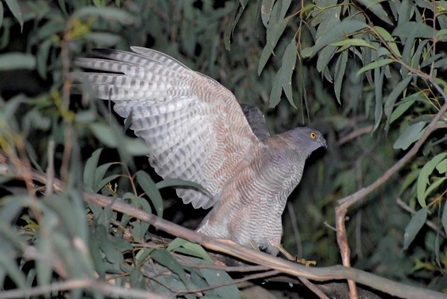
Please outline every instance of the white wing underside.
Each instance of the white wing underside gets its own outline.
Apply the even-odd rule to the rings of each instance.
[[[214,80],[191,70],[179,62],[164,54],[151,49],[132,47],[134,53],[116,50],[99,50],[96,54],[107,59],[83,58],[76,60],[76,64],[82,67],[107,73],[86,73],[86,79],[96,98],[115,101],[114,109],[121,117],[127,118],[131,115],[131,128],[136,135],[144,139],[150,151],[149,161],[159,175],[164,178],[177,178],[201,184],[210,194],[191,188],[178,188],[177,193],[185,203],[191,203],[196,208],[210,208],[219,198],[219,193],[227,182],[240,168],[247,164],[249,159],[262,144],[251,130],[237,101],[232,93]]]

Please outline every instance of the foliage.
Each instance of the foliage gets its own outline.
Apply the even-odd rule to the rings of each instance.
[[[447,5],[445,1],[403,0],[377,2],[324,0],[306,1],[277,0],[241,1],[184,0],[84,1],[6,0],[0,3],[0,148],[10,164],[19,169],[25,184],[2,172],[0,210],[0,282],[4,289],[19,288],[78,281],[83,290],[70,284],[59,289],[71,291],[75,299],[87,294],[101,299],[110,290],[89,283],[99,276],[98,283],[113,280],[115,285],[195,298],[197,293],[187,291],[202,289],[206,297],[235,298],[240,295],[227,272],[211,267],[196,268],[179,262],[174,252],[189,255],[194,262],[209,265],[211,259],[199,245],[176,239],[164,250],[148,243],[155,231],[146,223],[110,209],[84,203],[82,190],[114,196],[144,211],[184,223],[197,221],[187,208],[161,199],[170,195],[159,189],[186,183],[177,181],[158,181],[143,156],[147,154],[143,142],[126,134],[107,106],[70,93],[72,86],[69,74],[78,72],[71,64],[74,57],[86,56],[93,47],[115,47],[127,50],[131,44],[152,47],[177,58],[190,67],[220,81],[243,102],[260,107],[266,114],[271,131],[277,133],[303,124],[317,128],[327,136],[329,150],[313,156],[284,216],[284,245],[289,251],[317,261],[319,266],[340,264],[336,235],[332,228],[337,200],[373,183],[422,140],[421,149],[387,182],[350,209],[347,228],[353,266],[410,284],[425,285],[434,290],[446,291],[447,243],[447,196],[446,77]],[[47,172],[48,186],[32,184],[30,168]],[[65,190],[50,190],[51,182],[56,176],[65,183]],[[436,129],[428,138],[423,133]],[[214,289],[206,288],[213,285],[222,285]]]

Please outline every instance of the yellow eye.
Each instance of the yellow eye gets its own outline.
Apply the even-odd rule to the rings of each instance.
[[[312,139],[316,139],[317,138],[317,134],[313,131],[309,133],[309,137]]]

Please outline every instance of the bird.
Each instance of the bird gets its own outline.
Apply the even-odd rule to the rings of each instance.
[[[264,251],[274,256],[280,252],[292,259],[280,244],[283,232],[281,219],[288,197],[301,180],[306,159],[318,148],[327,148],[326,140],[319,131],[306,127],[298,127],[278,135],[270,136],[263,114],[259,108],[239,103],[233,93],[214,79],[193,70],[166,54],[149,48],[132,46],[130,51],[111,49],[93,49],[94,58],[76,58],[75,64],[84,70],[83,81],[95,98],[114,102],[114,111],[123,118],[132,120],[130,127],[136,135],[144,140],[149,150],[149,163],[163,179],[174,178],[199,183],[203,188],[179,187],[175,191],[185,204],[191,204],[195,208],[211,209],[197,228],[197,232],[213,237],[232,241],[246,247]]]

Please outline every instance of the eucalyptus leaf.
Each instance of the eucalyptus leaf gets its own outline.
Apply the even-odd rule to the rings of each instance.
[[[417,197],[419,204],[423,207],[427,206],[426,205],[426,192],[427,186],[430,182],[429,183],[429,178],[432,174],[434,170],[437,166],[440,163],[447,157],[447,153],[442,153],[437,155],[422,167],[421,171],[419,174],[417,184]]]
[[[413,241],[416,236],[425,223],[427,216],[428,211],[426,207],[421,209],[413,215],[410,221],[407,225],[405,229],[404,237],[403,250],[406,250]]]
[[[95,182],[97,182],[96,177],[96,171],[98,164],[99,158],[101,154],[103,148],[99,148],[93,152],[91,156],[87,161],[84,168],[83,178],[83,182],[86,188],[92,191],[96,190]]]
[[[5,1],[9,9],[20,24],[21,30],[23,30],[23,26],[24,22],[22,17],[22,13],[19,5],[17,0],[4,0]]]
[[[325,34],[317,38],[315,45],[313,48],[313,56],[318,52],[324,47],[328,45],[339,41],[343,39],[351,34],[367,27],[367,24],[361,21],[345,19],[341,22],[332,28],[328,30]]]
[[[384,41],[388,43],[391,49],[393,50],[394,54],[400,57],[402,56],[396,44],[396,42],[395,40],[389,32],[383,28],[379,26],[375,26],[374,28],[377,32],[384,40]]]
[[[357,76],[365,72],[373,69],[382,67],[391,63],[395,61],[392,59],[386,58],[388,59],[381,59],[373,62],[363,67],[357,72]]]
[[[137,180],[139,184],[146,194],[151,200],[155,208],[156,212],[159,217],[162,217],[163,213],[163,201],[160,192],[151,178],[148,174],[142,171],[138,171],[136,174]]]
[[[413,34],[417,38],[432,38],[437,35],[436,34],[437,30],[430,26],[424,23],[414,22],[406,22],[401,24],[396,28],[395,28],[392,34],[392,35],[397,36],[399,36],[401,40],[404,39],[411,34]]]
[[[406,150],[410,145],[419,140],[422,136],[425,130],[426,123],[424,122],[418,122],[418,123],[407,126],[402,132],[396,140],[393,145],[394,150],[395,149],[399,149]]]
[[[124,25],[128,25],[136,22],[137,19],[126,11],[117,8],[111,7],[104,7],[86,6],[78,9],[74,11],[73,16],[81,19],[91,17],[101,17],[107,20],[112,21],[116,21]]]
[[[444,208],[442,214],[441,221],[445,232],[447,235],[447,201],[445,202],[444,203]]]
[[[0,57],[0,71],[5,71],[21,69],[30,70],[34,70],[36,67],[36,59],[33,55],[29,54],[22,53],[16,52],[9,52],[11,53],[1,54]]]
[[[211,286],[215,285],[219,285],[232,282],[231,277],[225,272],[221,270],[205,269],[201,269],[200,271],[207,282]],[[240,292],[235,284],[231,284],[226,286],[222,286],[215,289],[215,292],[222,298],[232,298],[237,299],[241,298]]]

